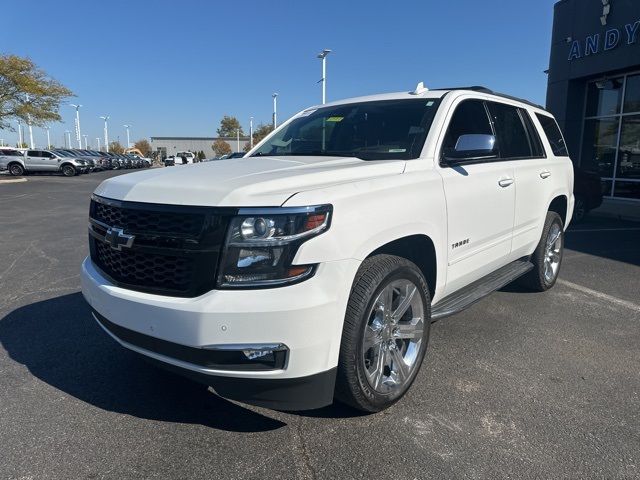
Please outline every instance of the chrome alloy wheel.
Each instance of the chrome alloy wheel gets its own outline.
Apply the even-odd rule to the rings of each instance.
[[[408,383],[416,366],[423,339],[425,324],[425,307],[417,286],[411,280],[400,279],[392,282],[383,289],[375,300],[369,313],[363,339],[362,352],[365,371],[368,382],[375,391],[382,394],[388,394],[399,390]]]
[[[554,223],[549,230],[546,242],[544,258],[544,277],[546,282],[549,283],[554,280],[558,272],[561,258],[562,242],[562,228],[556,223]]]

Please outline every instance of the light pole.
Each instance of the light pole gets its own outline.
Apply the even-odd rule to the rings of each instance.
[[[254,148],[253,147],[253,117],[250,117],[250,149]]]
[[[79,104],[69,104],[70,106],[75,108],[76,109],[75,130],[76,138],[78,145],[79,149],[82,149],[82,140],[80,124],[79,109],[79,108],[83,106]]]
[[[110,117],[107,115],[103,116],[99,117],[104,120],[104,142],[106,150],[106,152],[109,152],[108,133],[108,121]]]
[[[274,93],[272,94],[273,102],[273,129],[275,130],[277,127],[277,101],[278,93]]]
[[[127,141],[127,148],[131,148],[130,141],[130,133],[129,128],[130,130],[131,125],[124,125],[125,129],[126,127]]]
[[[27,123],[29,128],[30,146],[31,149],[34,149],[35,147],[33,136],[33,132],[31,122],[31,115],[27,113]],[[30,99],[28,94],[25,94],[25,98],[27,103],[28,103]]]
[[[50,127],[46,126],[43,128],[46,130],[47,136],[47,148],[51,149],[50,132]]]
[[[98,151],[102,151],[101,150],[100,138],[98,137],[96,137],[98,149]]]
[[[325,49],[317,55],[317,59],[318,58],[322,60],[322,77],[320,81],[322,82],[322,104],[326,104],[326,59],[327,55],[333,51],[329,49]]]
[[[236,152],[239,152],[240,150],[240,130],[238,127],[237,132],[237,147]]]
[[[67,130],[65,132],[65,146],[66,148],[70,148],[71,146],[71,131]]]
[[[21,148],[23,147],[23,144],[22,125],[20,120],[17,120],[18,128],[18,136],[19,138],[18,147]]]
[[[84,141],[84,149],[87,150],[88,150],[88,135],[83,135]]]

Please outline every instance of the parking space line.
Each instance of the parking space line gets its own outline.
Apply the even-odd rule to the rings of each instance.
[[[640,312],[640,305],[634,303],[630,301],[625,300],[609,295],[605,293],[582,286],[562,279],[558,279],[557,282],[558,283],[565,286],[593,296],[610,302],[637,312]]]
[[[588,229],[568,230],[567,233],[580,233],[603,232],[626,231],[640,231],[640,227],[629,227],[625,228],[610,228]]]

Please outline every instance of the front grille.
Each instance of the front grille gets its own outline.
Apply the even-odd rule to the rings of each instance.
[[[117,285],[131,290],[185,297],[195,297],[215,288],[217,266],[229,218],[235,212],[227,209],[150,204],[119,201],[93,196],[90,209],[90,250],[92,261],[108,279]],[[135,235],[131,247],[112,245],[107,237],[109,228],[122,230],[122,234]]]

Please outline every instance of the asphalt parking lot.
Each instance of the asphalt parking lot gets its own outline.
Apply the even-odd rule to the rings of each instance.
[[[363,417],[340,405],[301,414],[275,412],[222,400],[200,385],[159,370],[117,345],[90,319],[89,310],[79,291],[79,265],[87,252],[86,229],[89,194],[102,179],[122,173],[106,172],[75,177],[37,176],[24,183],[0,185],[0,479],[123,478],[316,478],[320,479],[357,478],[640,478],[640,224],[594,218],[570,230],[559,283],[547,294],[526,293],[509,286],[462,313],[434,324],[428,358],[408,396],[388,411]]]

